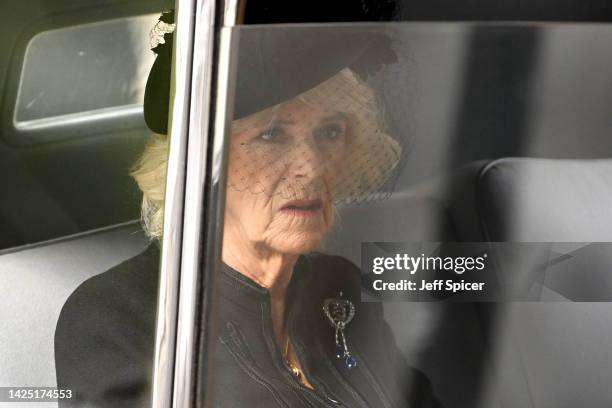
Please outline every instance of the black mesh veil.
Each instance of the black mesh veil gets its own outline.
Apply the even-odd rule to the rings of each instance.
[[[401,71],[398,56],[394,48],[390,28],[381,25],[363,24],[323,24],[248,26],[235,28],[237,37],[234,118],[230,127],[228,187],[237,191],[278,197],[287,200],[303,200],[307,206],[321,200],[342,203],[358,203],[388,196],[408,150],[404,138],[395,132],[390,132],[385,120],[384,97],[374,84],[375,79],[397,77]],[[149,127],[159,133],[167,133],[167,112],[158,112],[160,87],[164,80],[158,73],[163,71],[160,65],[169,63],[171,36],[165,29],[171,21],[166,13],[162,18],[164,43],[156,45],[157,60],[149,78],[145,100],[145,114]]]
[[[399,141],[388,133],[382,120],[382,112],[372,88],[349,68],[345,68],[319,85],[287,101],[246,117],[235,120],[231,127],[230,169],[229,188],[271,195],[279,194],[282,198],[315,198],[322,194],[330,195],[334,202],[352,203],[386,196],[389,192],[389,183],[403,158],[403,147]]]

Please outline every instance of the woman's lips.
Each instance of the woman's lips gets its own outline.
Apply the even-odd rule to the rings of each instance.
[[[280,211],[285,214],[288,214],[298,216],[310,216],[318,214],[322,211],[323,207],[322,200],[318,199],[313,200],[293,200],[287,203],[281,207]]]

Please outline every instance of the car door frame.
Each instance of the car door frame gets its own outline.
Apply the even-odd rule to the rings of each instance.
[[[198,400],[206,406],[211,395],[208,391],[210,340],[214,338],[213,319],[208,318],[214,305],[214,272],[220,263],[221,231],[225,191],[223,186],[225,141],[229,101],[230,63],[231,28],[239,17],[240,0],[176,0],[176,29],[174,39],[169,126],[169,150],[164,213],[164,233],[161,250],[159,295],[155,353],[153,368],[152,408],[186,407],[195,405]]]

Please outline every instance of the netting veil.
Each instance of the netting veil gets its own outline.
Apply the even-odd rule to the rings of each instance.
[[[387,30],[369,26],[301,26],[268,27],[264,26],[242,28],[237,36],[234,117],[230,127],[229,148],[228,189],[286,199],[324,200],[339,203],[358,203],[388,196],[408,150],[404,138],[389,130],[384,117],[384,105],[373,79],[384,77],[391,78],[397,71],[397,57]],[[145,117],[149,126],[158,133],[167,133],[167,112],[160,108],[159,96],[167,94],[172,38],[173,16],[165,13],[156,27],[153,45],[158,57],[150,75],[145,96]]]
[[[310,199],[319,198],[323,195],[338,203],[354,203],[384,197],[389,193],[388,186],[402,159],[403,149],[399,141],[386,131],[381,107],[372,88],[349,68],[345,68],[332,77],[290,100],[234,121],[231,127],[230,174],[228,187],[257,194],[279,195],[284,199]]]

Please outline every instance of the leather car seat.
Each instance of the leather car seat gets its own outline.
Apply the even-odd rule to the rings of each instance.
[[[494,326],[487,340],[490,364],[483,387],[483,406],[496,399],[502,406],[521,407],[552,407],[559,408],[581,406],[599,407],[612,406],[612,396],[607,379],[612,378],[612,304],[601,302],[611,301],[612,285],[612,197],[612,160],[566,160],[515,158],[504,158],[474,167],[470,173],[453,191],[463,191],[448,202],[451,217],[467,215],[462,221],[478,228],[484,241],[548,244],[550,257],[544,272],[539,278],[542,286],[538,302],[508,302],[480,312],[488,316],[487,324]],[[526,264],[512,260],[501,266],[506,279]],[[473,211],[462,211],[469,202],[473,203]],[[475,231],[462,231],[464,235],[476,236]]]
[[[28,246],[20,247],[0,252],[0,268],[4,292],[0,300],[0,320],[3,326],[0,332],[0,386],[56,386],[54,355],[54,333],[61,308],[70,294],[84,281],[90,277],[103,272],[141,252],[147,246],[147,241],[137,221]]]

